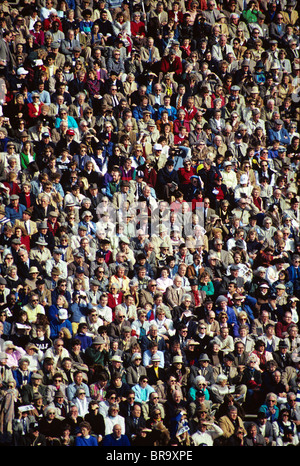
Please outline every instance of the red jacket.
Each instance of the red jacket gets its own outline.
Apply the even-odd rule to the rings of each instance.
[[[148,168],[145,168],[144,173],[144,180],[147,184],[149,186],[155,188],[157,179],[157,173],[155,169],[153,167],[150,171]]]
[[[182,12],[180,11],[178,11],[178,17],[177,15],[178,21],[178,23],[182,23],[183,22],[183,18],[184,16]],[[168,13],[168,18],[170,19],[174,19],[175,21],[175,14],[173,10],[169,10]]]
[[[173,133],[178,135],[180,126],[185,126],[188,132],[190,132],[190,124],[188,120],[184,119],[182,123],[180,120],[176,119],[173,123]]]
[[[108,293],[108,302],[107,304],[113,311],[117,305],[122,304],[123,300],[123,294],[121,291],[118,295],[117,299],[115,299],[111,293]]]
[[[49,18],[46,18],[43,23],[43,30],[46,31],[50,29],[51,29],[53,20],[52,22]],[[63,32],[62,24],[59,18],[55,18],[55,22],[58,22],[59,24],[59,30]]]
[[[175,134],[174,137],[174,144],[176,145],[180,145],[184,144],[185,141],[188,141],[188,134],[184,135],[186,136],[182,138],[179,134]]]
[[[176,56],[173,62],[174,63],[170,63],[170,57],[168,56],[166,56],[162,58],[161,63],[161,71],[164,73],[175,72],[175,74],[179,76],[183,71],[182,62],[180,58]]]
[[[185,112],[186,116],[185,117],[186,120],[191,121],[195,116],[197,112],[198,111],[196,107],[195,106],[191,109],[187,109],[186,107],[181,107]]]
[[[6,181],[2,183],[7,187],[9,188],[9,194],[10,196],[14,194],[19,195],[21,191],[20,187],[19,186],[16,182],[12,182]]]
[[[140,21],[140,22],[131,21],[131,33],[132,37],[135,37],[136,35],[145,36],[146,31],[145,30],[145,25],[144,23]]]
[[[42,101],[39,105],[38,111],[36,108],[34,104],[32,103],[28,103],[28,114],[29,118],[34,119],[32,118],[37,118],[41,113],[41,109],[43,105]]]
[[[196,175],[196,169],[193,167],[191,167],[191,169],[187,171],[184,167],[180,167],[182,168],[179,168],[178,173],[180,182],[185,185],[190,183],[190,180],[191,176]]]

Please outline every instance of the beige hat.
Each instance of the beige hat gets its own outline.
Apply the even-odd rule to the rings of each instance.
[[[35,273],[39,273],[39,271],[37,267],[33,266],[31,268],[30,266],[29,273],[30,274]]]
[[[183,361],[182,356],[174,356],[172,362],[173,364],[178,363],[183,363]]]

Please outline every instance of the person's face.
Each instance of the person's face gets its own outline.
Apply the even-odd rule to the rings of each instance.
[[[229,416],[232,420],[236,420],[237,416],[237,411],[230,411]]]
[[[249,430],[250,435],[253,437],[255,437],[257,434],[257,427],[253,425]]]
[[[275,383],[279,383],[281,379],[281,376],[279,371],[275,371],[273,376],[274,378]]]
[[[143,378],[140,383],[141,387],[144,388],[147,386],[148,382],[147,378]]]
[[[54,346],[57,352],[60,352],[63,348],[63,342],[62,340],[58,340],[55,344]]]
[[[175,403],[178,403],[179,404],[181,400],[181,396],[180,394],[176,392],[173,398]]]
[[[38,306],[39,302],[39,300],[37,296],[33,296],[31,299],[31,304],[33,308],[36,308]]]
[[[224,327],[221,329],[221,334],[223,338],[225,338],[229,335],[229,331],[228,328]]]
[[[137,405],[135,405],[132,412],[133,412],[133,416],[136,417],[140,417],[141,415],[141,407]]]
[[[77,384],[81,384],[83,380],[83,375],[80,373],[78,373],[74,378]]]

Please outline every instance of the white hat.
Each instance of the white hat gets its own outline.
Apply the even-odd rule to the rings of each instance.
[[[120,356],[118,355],[114,355],[111,359],[111,361],[119,362],[122,363],[122,360]]]
[[[162,150],[163,148],[161,144],[157,143],[155,145],[154,143],[153,149],[156,150]]]
[[[173,364],[178,363],[183,363],[183,361],[182,356],[174,356],[172,362]]]
[[[160,224],[158,228],[159,232],[163,232],[167,231],[167,228],[164,224]]]
[[[161,362],[160,361],[160,356],[158,354],[154,354],[151,359],[153,363],[155,361]]]
[[[240,180],[240,184],[248,184],[248,176],[246,174],[242,174]]]
[[[59,309],[58,313],[58,317],[63,320],[68,318],[68,313],[67,309],[62,308],[60,309]]]
[[[18,74],[19,76],[24,74],[25,75],[29,74],[28,73],[27,69],[26,71],[24,67],[19,67],[21,68],[18,68],[17,72],[17,76]]]
[[[133,361],[137,359],[142,359],[142,357],[141,353],[134,353],[131,358],[131,361]]]

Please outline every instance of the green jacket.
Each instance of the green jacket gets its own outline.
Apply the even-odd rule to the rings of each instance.
[[[252,9],[254,10],[247,9],[242,12],[242,18],[246,23],[247,24],[252,23],[256,23],[257,21],[258,10]]]
[[[87,364],[90,365],[101,365],[104,367],[108,365],[109,360],[108,353],[105,349],[102,351],[97,350],[92,346],[89,347],[85,349],[85,356],[87,360]]]

